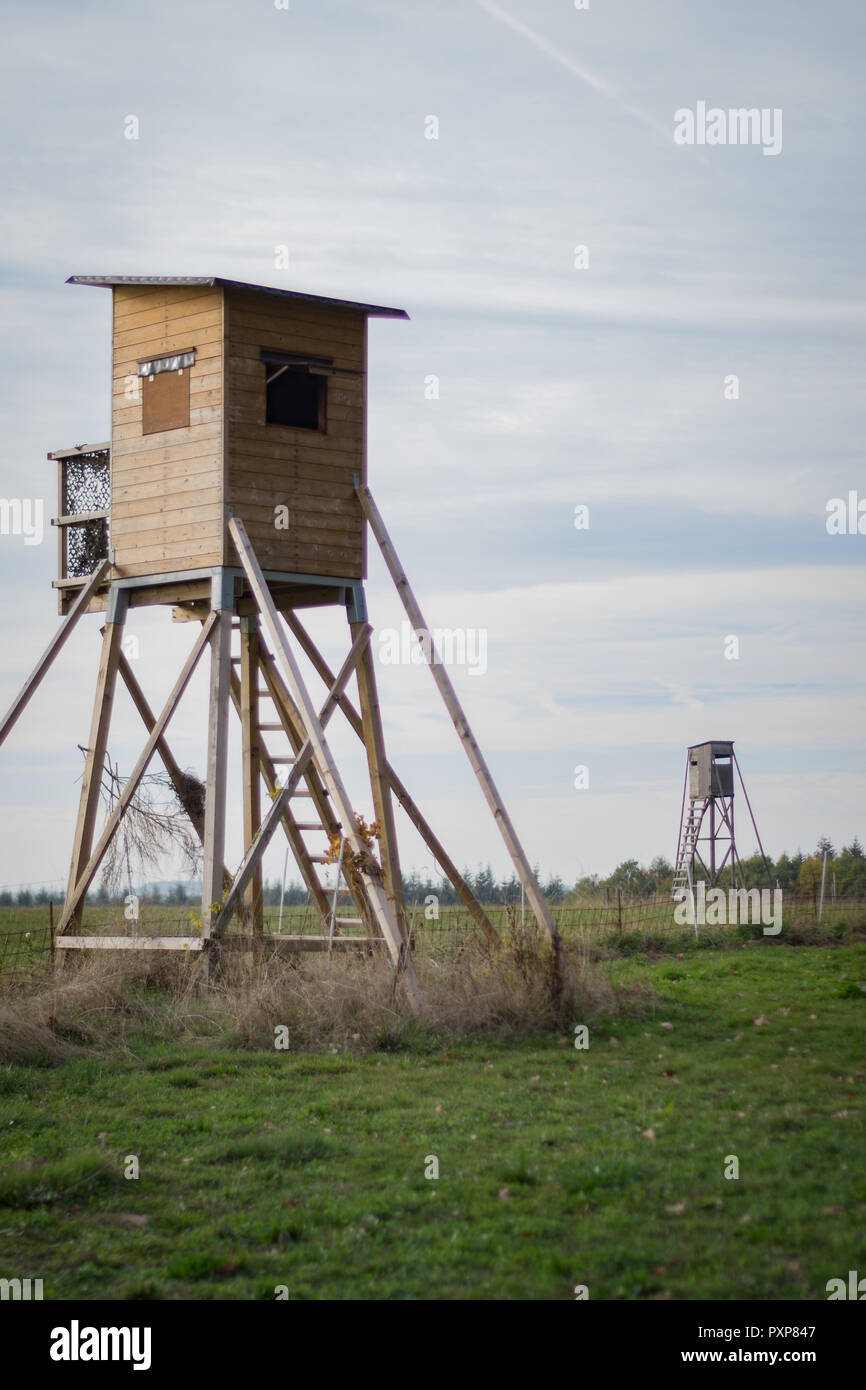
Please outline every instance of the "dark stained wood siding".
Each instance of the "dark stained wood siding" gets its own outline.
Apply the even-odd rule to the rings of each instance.
[[[354,473],[365,475],[365,318],[359,311],[326,308],[244,291],[226,290],[228,386],[227,399],[227,501],[243,521],[264,570],[357,578],[365,576],[362,514],[354,492]],[[265,424],[265,368],[260,356],[262,348],[333,359],[334,367],[352,374],[328,376],[325,432]],[[289,507],[289,530],[275,529],[275,508]]]

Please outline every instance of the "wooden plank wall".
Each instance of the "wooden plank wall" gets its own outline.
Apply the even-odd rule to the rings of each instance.
[[[226,290],[228,357],[227,448],[227,500],[243,521],[263,570],[364,578],[363,515],[354,493],[353,474],[364,474],[365,317],[362,313],[242,291]],[[259,358],[262,348],[332,358],[335,366],[359,375],[326,377],[327,415],[325,432],[265,424],[265,367]],[[289,507],[290,529],[275,529],[275,506]]]
[[[112,468],[111,535],[117,574],[133,576],[202,568],[222,563],[225,544],[223,485],[224,478],[223,363],[223,292],[221,288],[125,286],[113,290],[113,339]],[[137,374],[138,361],[195,347],[197,356],[190,372],[190,427],[142,435],[142,402],[126,399],[127,378]]]

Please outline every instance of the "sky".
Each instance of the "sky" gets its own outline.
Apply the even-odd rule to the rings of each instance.
[[[0,229],[0,497],[43,501],[46,519],[56,513],[56,478],[47,451],[109,438],[110,292],[63,284],[69,274],[210,274],[406,308],[411,321],[372,320],[369,331],[369,481],[429,625],[486,634],[486,662],[449,671],[532,864],[565,880],[675,851],[686,746],[709,739],[733,739],[767,852],[864,838],[864,534],[828,534],[828,502],[855,493],[866,504],[863,389],[864,10],[852,1],[744,0],[697,6],[687,0],[532,0],[296,0],[45,3],[7,17],[3,58]],[[100,643],[98,617],[84,619],[0,752],[0,887],[62,883],[67,872]],[[368,596],[389,757],[460,865],[510,874],[511,865],[427,670],[382,662],[382,637],[404,614],[372,542]],[[56,628],[56,534],[48,525],[41,545],[0,534],[0,705],[9,704]],[[165,610],[136,610],[129,620],[141,648],[135,671],[155,705],[167,695],[192,638]],[[736,109],[754,107],[775,123],[776,142],[677,143],[682,114]],[[203,772],[207,673],[201,669],[171,726],[171,745],[182,764]],[[372,813],[360,744],[335,722],[328,733],[358,811]],[[144,742],[137,715],[117,696],[110,752],[128,772]],[[230,748],[228,865],[241,857],[239,747]],[[348,648],[343,614],[320,614],[310,624],[334,667]],[[434,870],[429,853],[402,820],[403,869]],[[265,862],[268,878],[283,873],[283,848],[274,843]],[[741,814],[743,855],[756,843]]]

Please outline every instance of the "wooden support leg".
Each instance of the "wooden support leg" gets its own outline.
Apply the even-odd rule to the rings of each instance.
[[[90,858],[99,804],[113,701],[120,656],[126,608],[126,594],[116,590],[112,597],[114,604],[113,621],[108,621],[103,630],[103,644],[101,656],[71,861],[67,895],[67,905],[71,899],[82,872]],[[80,923],[82,903],[68,920],[65,913],[61,930],[65,930],[67,926]]]
[[[323,730],[303,680],[301,672],[280,625],[276,608],[242,522],[235,516],[230,519],[229,528],[248,581],[275,648],[281,658],[295,703],[301,714],[318,766],[340,820],[343,833],[355,856],[358,872],[378,924],[388,945],[396,971],[404,977],[410,1006],[416,1014],[422,1011],[422,999],[413,964],[381,882],[367,864],[368,856],[367,848],[357,830],[354,814],[345,788],[325,739]]]
[[[211,635],[211,667],[207,762],[202,911],[202,940],[210,939],[213,916],[212,906],[221,902],[223,896],[222,877],[225,843],[225,820],[227,769],[227,748],[230,668],[231,612],[218,610],[215,615]]]
[[[419,635],[425,658],[502,836],[537,921],[546,930],[558,961],[561,942],[559,933],[481,752],[478,746],[450,679],[433,645],[431,635],[369,489],[365,484],[356,488],[362,509],[377,541],[414,630]]]
[[[258,619],[254,616],[240,618],[241,663],[240,696],[242,733],[244,850],[250,848],[261,825],[260,746],[258,705],[259,651]],[[253,932],[260,935],[263,931],[263,884],[261,864],[259,863],[250,881],[245,898],[246,906]]]
[[[378,825],[384,887],[404,940],[408,942],[403,886],[390,785],[387,777],[384,739],[372,653],[368,645],[358,666],[357,676],[362,722],[362,734],[367,756],[376,821]],[[353,638],[365,623],[352,622],[350,628]]]

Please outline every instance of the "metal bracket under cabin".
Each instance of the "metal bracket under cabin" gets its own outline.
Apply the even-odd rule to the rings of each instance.
[[[236,612],[239,597],[248,598],[243,594],[238,596],[236,589],[245,576],[241,567],[215,567],[130,577],[119,576],[106,581],[106,612],[116,611],[122,593],[127,607],[141,606],[136,601],[136,591],[148,590],[151,596],[147,602],[163,602],[167,605],[181,605],[185,602],[203,602],[218,610]],[[342,576],[325,576],[297,572],[265,571],[265,578],[269,584],[290,587],[294,590],[288,607],[320,606],[323,602],[346,606],[350,623],[367,621],[367,612],[363,581]],[[305,603],[304,590],[333,591],[333,599],[315,597]],[[55,587],[84,588],[84,581],[54,581]],[[183,590],[192,584],[200,585],[202,591],[193,598],[184,598]],[[162,589],[167,590],[165,600],[153,599],[155,592]],[[119,620],[109,616],[106,621]],[[170,592],[175,585],[178,591]]]

